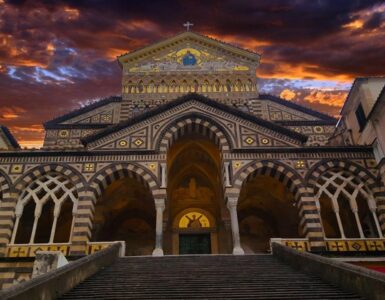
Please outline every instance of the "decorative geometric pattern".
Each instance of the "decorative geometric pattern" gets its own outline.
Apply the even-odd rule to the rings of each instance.
[[[13,164],[11,167],[10,173],[13,174],[21,174],[23,171],[23,165],[19,164]]]
[[[254,141],[254,139],[250,137],[247,137],[245,141],[247,144],[251,145]]]
[[[140,146],[144,143],[143,140],[138,138],[138,140],[137,138],[134,142],[135,145],[139,147]]]
[[[85,163],[83,167],[83,172],[94,172],[95,170],[95,164],[93,163]]]
[[[360,194],[364,195],[364,199],[373,199],[373,195],[367,188],[364,183],[359,181],[355,175],[343,170],[335,170],[331,169],[321,175],[316,183],[316,186],[318,190],[316,197],[318,200],[324,192],[331,200],[333,199],[337,201],[339,200],[340,195],[345,195],[349,199],[355,199]]]
[[[326,240],[326,247],[327,251],[336,252],[345,252],[349,251],[350,252],[381,251],[385,251],[385,239],[380,239],[376,240],[370,239],[372,240]]]
[[[125,140],[120,140],[118,143],[119,146],[122,147],[127,147],[128,146],[128,142]]]
[[[304,160],[299,160],[295,162],[295,167],[296,169],[300,169],[305,168],[306,164]]]
[[[59,251],[63,253],[63,255],[67,256],[71,254],[70,248],[71,250],[72,245],[64,244],[42,244],[34,246],[35,245],[25,246],[26,245],[18,246],[16,245],[8,246],[6,252],[8,257],[35,257],[37,251]],[[85,254],[92,254],[106,248],[115,242],[93,243],[92,242],[87,244],[87,250]]]
[[[59,133],[59,137],[64,138],[70,137],[69,136],[69,131],[67,130],[60,130]]]

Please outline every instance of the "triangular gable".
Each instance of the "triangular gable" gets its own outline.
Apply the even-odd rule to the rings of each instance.
[[[11,133],[7,127],[0,125],[0,151],[3,150],[11,150],[18,149],[21,147],[20,146],[15,138]]]
[[[188,94],[148,112],[92,135],[83,139],[83,143],[90,149],[121,149],[146,150],[156,150],[157,144],[159,137],[165,128],[169,127],[171,123],[176,122],[184,116],[198,116],[199,118],[214,122],[225,131],[224,133],[230,138],[234,148],[273,147],[297,147],[302,145],[308,137],[246,113],[197,94]]]
[[[337,122],[337,120],[333,117],[323,113],[317,111],[283,99],[279,97],[268,94],[260,94],[256,100],[263,101],[268,101],[269,111],[271,114],[268,118],[272,121],[325,121],[329,123]],[[287,110],[280,113],[280,106],[284,106]],[[276,110],[277,114],[276,120],[274,120],[274,116]],[[284,113],[285,113],[289,116],[286,119]]]
[[[194,32],[188,31],[189,32],[184,32],[167,39],[161,41],[129,53],[124,54],[118,57],[119,64],[130,64],[138,61],[143,60],[154,57],[158,53],[164,51],[165,49],[172,48],[179,44],[187,42],[195,42],[201,45],[205,45],[211,48],[217,48],[228,55],[251,62],[253,62],[258,66],[260,59],[260,55],[254,52],[240,48],[230,44],[222,42],[200,34]]]
[[[114,116],[119,112],[115,112],[117,106],[115,104],[121,102],[121,97],[114,96],[109,98],[103,99],[79,109],[77,109],[59,117],[44,123],[45,129],[51,129],[71,127],[71,128],[75,125],[98,125],[100,128],[100,125],[108,125],[113,124]]]

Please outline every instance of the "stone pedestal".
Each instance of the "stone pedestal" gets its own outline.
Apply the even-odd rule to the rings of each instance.
[[[41,275],[54,270],[67,264],[68,264],[68,262],[64,255],[59,251],[37,251],[34,263],[33,268],[32,278],[37,277],[35,276]]]

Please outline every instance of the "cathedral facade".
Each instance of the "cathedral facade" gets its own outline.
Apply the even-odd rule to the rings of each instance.
[[[256,74],[260,59],[258,54],[188,31],[117,58],[122,71],[122,95],[111,97],[46,122],[43,149],[22,151],[5,127],[0,133],[0,194],[0,255],[20,266],[19,258],[32,259],[39,250],[62,251],[67,257],[78,257],[93,253],[119,240],[124,244],[126,255],[146,255],[230,253],[239,254],[269,251],[271,239],[302,251],[321,252],[385,252],[385,188],[372,147],[355,143],[346,144],[335,138],[337,120],[330,116],[273,96],[259,93]],[[29,277],[28,272],[16,271],[2,278],[4,287]]]

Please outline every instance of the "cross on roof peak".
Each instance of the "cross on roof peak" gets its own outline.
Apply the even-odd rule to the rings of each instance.
[[[194,26],[194,24],[189,22],[188,20],[187,22],[182,25],[185,27],[186,27],[186,31],[190,31],[190,27]]]

